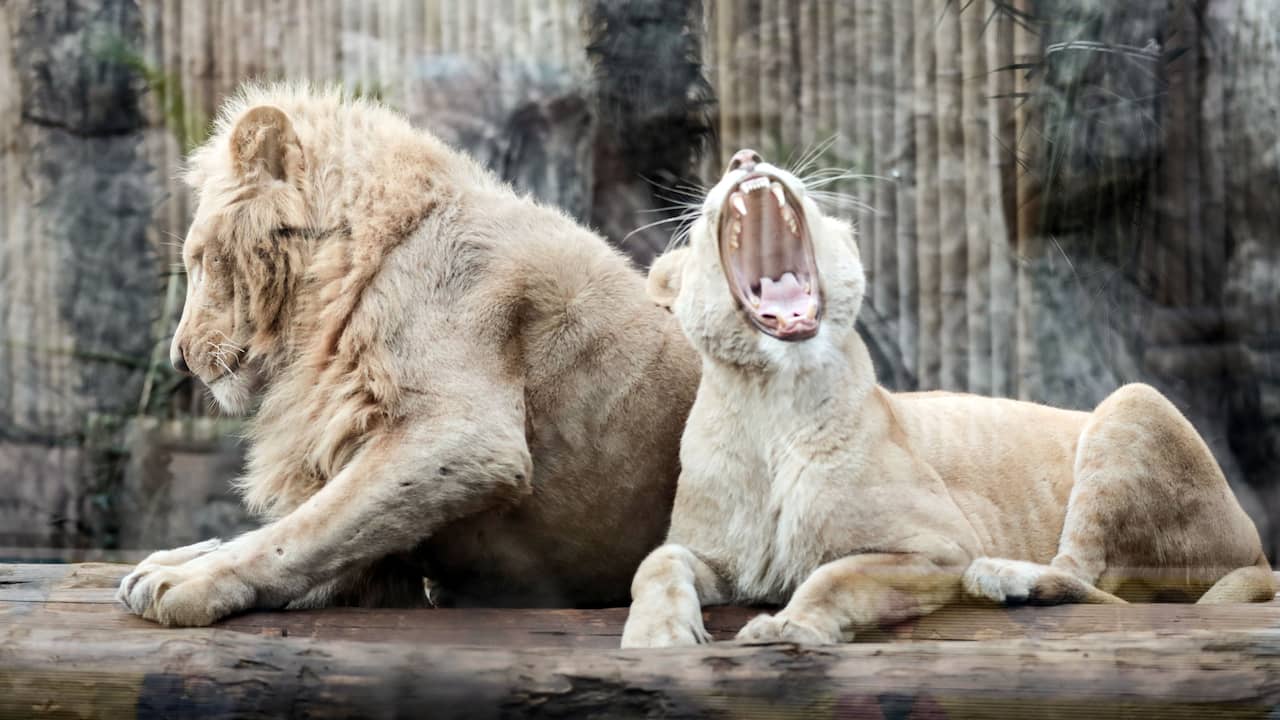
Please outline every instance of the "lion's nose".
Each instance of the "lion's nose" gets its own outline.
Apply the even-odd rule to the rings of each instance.
[[[750,173],[756,165],[763,162],[763,158],[755,150],[743,148],[736,152],[732,157],[729,166],[729,171],[740,169]]]
[[[175,343],[171,350],[170,357],[171,363],[174,369],[181,374],[190,375],[192,374],[185,357],[185,353],[182,347]]]

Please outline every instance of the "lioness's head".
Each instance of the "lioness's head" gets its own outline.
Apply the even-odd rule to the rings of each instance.
[[[221,406],[231,414],[246,411],[265,371],[284,349],[287,307],[294,297],[309,228],[304,152],[289,116],[279,108],[263,105],[240,110],[235,117],[224,117],[219,131],[191,157],[188,179],[199,201],[181,252],[188,279],[185,305],[170,348],[170,359],[176,370],[192,374],[205,383]]]
[[[689,246],[667,253],[650,270],[649,293],[654,300],[673,309],[693,344],[703,353],[730,364],[772,364],[788,355],[805,355],[811,348],[839,346],[846,335],[852,333],[865,287],[865,276],[851,227],[843,221],[824,215],[796,176],[764,161],[756,151],[742,150],[735,154],[724,177],[709,191],[689,234]]]

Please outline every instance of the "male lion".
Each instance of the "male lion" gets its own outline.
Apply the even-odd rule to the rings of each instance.
[[[423,603],[425,574],[444,601],[489,604],[603,603],[624,598],[633,569],[665,531],[678,470],[678,437],[697,385],[697,358],[672,318],[646,298],[642,278],[618,252],[558,211],[521,197],[474,162],[381,106],[300,87],[249,87],[223,109],[215,135],[192,155],[188,177],[199,203],[183,248],[189,292],[171,350],[172,364],[199,377],[229,412],[259,407],[251,424],[248,472],[239,482],[249,504],[272,522],[229,542],[211,541],[150,556],[120,584],[119,598],[132,612],[168,625],[204,625],[243,609],[347,603]]]
[[[663,257],[651,273],[649,287],[659,301],[671,306],[703,360],[703,378],[683,436],[681,473],[668,540],[642,563],[632,584],[633,602],[622,640],[625,647],[682,645],[708,641],[699,605],[734,602],[787,604],[779,613],[754,618],[737,636],[748,641],[838,642],[858,628],[925,614],[957,599],[961,592],[1009,603],[1124,602],[1116,593],[1131,599],[1199,597],[1201,602],[1256,601],[1271,599],[1276,589],[1255,528],[1235,499],[1205,443],[1171,403],[1148,385],[1125,385],[1089,414],[1021,402],[949,393],[891,394],[877,386],[867,349],[854,329],[866,282],[850,226],[821,213],[797,178],[745,150],[736,154],[725,177],[708,194],[687,246]]]

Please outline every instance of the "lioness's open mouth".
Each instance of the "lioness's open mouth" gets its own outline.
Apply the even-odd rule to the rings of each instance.
[[[811,338],[817,333],[821,312],[821,297],[811,238],[805,224],[802,206],[781,182],[765,174],[751,173],[732,188],[721,214],[718,233],[721,262],[732,293],[753,324],[764,333],[781,340],[796,341]]]

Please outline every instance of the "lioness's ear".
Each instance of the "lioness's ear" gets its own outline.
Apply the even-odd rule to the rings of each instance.
[[[257,106],[248,111],[235,125],[230,138],[230,151],[232,163],[238,176],[242,181],[265,180],[260,174],[265,173],[276,180],[294,180],[302,170],[302,153],[300,144],[289,118],[281,109],[271,106]]]
[[[650,268],[647,279],[647,295],[657,304],[669,310],[671,309],[680,291],[682,271],[690,249],[686,247],[671,251],[657,258]]]

